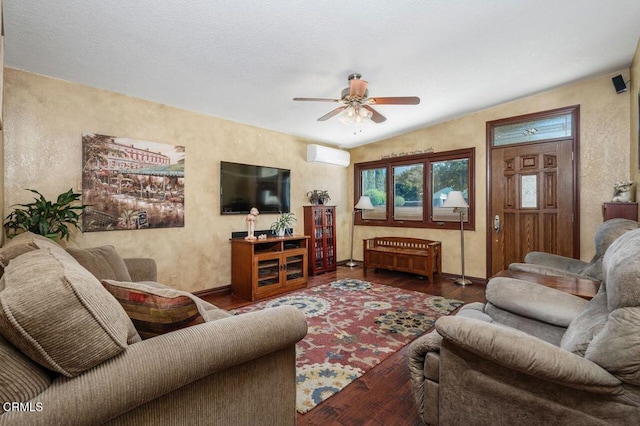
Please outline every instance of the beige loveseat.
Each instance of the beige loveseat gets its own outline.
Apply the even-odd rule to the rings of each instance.
[[[0,425],[196,424],[244,425],[255,424],[296,424],[295,344],[306,334],[306,322],[302,313],[293,307],[282,307],[233,316],[187,293],[183,294],[155,283],[155,263],[148,259],[120,259],[111,247],[66,251],[59,245],[37,235],[24,233],[9,241],[0,251],[0,264],[4,270],[0,283],[0,393],[1,405]],[[135,318],[137,306],[127,305],[127,298],[137,301],[143,293],[169,302],[169,308],[190,316],[180,324],[154,324],[148,320],[150,310],[143,312],[135,324],[146,330],[147,339],[142,340],[130,317]],[[167,327],[175,327],[173,331],[165,332]],[[131,281],[147,281],[142,285]]]

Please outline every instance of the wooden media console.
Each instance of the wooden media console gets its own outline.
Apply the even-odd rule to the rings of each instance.
[[[376,238],[364,240],[363,248],[364,264],[364,272],[365,276],[368,268],[378,268],[406,272],[428,277],[430,282],[433,283],[433,274],[441,275],[441,242],[414,238],[394,237],[376,237]]]

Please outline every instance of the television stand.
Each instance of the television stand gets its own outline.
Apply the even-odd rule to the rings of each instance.
[[[301,236],[271,237],[264,239],[246,240],[242,238],[230,238],[232,251],[232,278],[231,286],[233,294],[248,300],[254,301],[297,289],[306,287],[308,275],[307,264],[307,241],[309,236]]]

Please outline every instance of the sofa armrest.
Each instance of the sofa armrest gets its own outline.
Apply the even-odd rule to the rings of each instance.
[[[454,316],[440,318],[436,323],[436,329],[444,338],[461,348],[510,369],[544,380],[572,388],[602,394],[619,394],[623,392],[622,382],[595,363],[515,329],[468,318]]]
[[[133,282],[150,281],[157,282],[157,266],[155,260],[151,258],[123,258]]]
[[[486,288],[486,298],[489,303],[503,310],[528,318],[533,319],[549,324],[566,328],[581,311],[588,301],[580,297],[542,285],[518,279],[503,277],[497,277],[490,280]]]
[[[296,342],[306,335],[307,324],[302,312],[292,306],[283,306],[230,317],[190,327],[142,341],[129,346],[125,352],[74,378],[59,378],[46,390],[30,401],[35,405],[38,401],[43,411],[23,412],[8,412],[0,417],[0,424],[28,424],[33,425],[64,424],[68,425],[101,424],[139,406],[222,370],[289,348],[293,351]],[[295,369],[293,364],[281,366],[285,369]]]
[[[564,270],[568,272],[578,274],[587,267],[589,266],[589,264],[581,260],[543,252],[530,252],[525,255],[524,263],[535,264],[552,268]]]
[[[514,271],[530,273],[541,275],[560,277],[566,277],[590,280],[596,282],[601,282],[598,279],[585,275],[569,272],[565,270],[531,263],[511,263],[508,267],[509,270]]]

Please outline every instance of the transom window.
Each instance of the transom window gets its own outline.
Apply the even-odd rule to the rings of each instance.
[[[459,229],[460,215],[452,209],[442,207],[450,191],[461,191],[470,207],[464,217],[465,229],[474,229],[475,223],[474,173],[475,155],[475,148],[416,155],[355,164],[355,201],[363,194],[370,197],[375,210],[366,210],[355,216],[357,225],[441,228]]]

